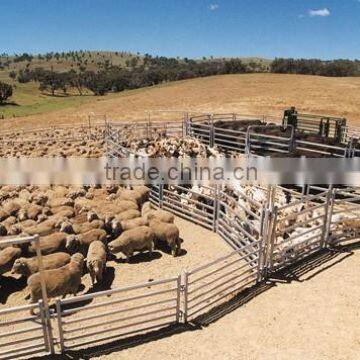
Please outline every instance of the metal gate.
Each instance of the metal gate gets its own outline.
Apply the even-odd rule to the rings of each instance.
[[[46,311],[41,300],[37,303],[0,310],[0,360],[20,358],[28,358],[32,355],[43,355],[53,353],[53,341],[51,329],[48,320],[50,316]],[[30,314],[30,311],[34,311],[34,315]]]
[[[268,235],[269,239],[268,244],[268,253],[266,261],[266,266],[269,271],[273,271],[291,264],[302,259],[319,250],[326,245],[326,238],[331,192],[327,190],[317,195],[310,195],[302,199],[279,208],[275,207],[272,213],[271,223]]]

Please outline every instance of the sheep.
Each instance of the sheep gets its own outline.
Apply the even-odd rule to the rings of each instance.
[[[118,220],[119,221],[129,220],[132,219],[137,218],[141,216],[141,214],[138,210],[130,209],[125,211],[124,211],[116,215],[115,215],[114,219]]]
[[[40,248],[42,255],[46,255],[58,252],[58,251],[62,251],[66,249],[67,241],[67,234],[59,232],[58,232],[53,233],[53,234],[42,237],[40,237]],[[31,244],[29,248],[29,253],[34,254],[36,253],[36,249],[35,244]]]
[[[74,200],[67,198],[55,198],[51,200],[48,203],[51,208],[61,207],[64,206],[68,206],[73,207],[74,205]]]
[[[156,219],[152,219],[154,220],[150,220],[149,227],[155,232],[156,240],[164,242],[169,245],[171,249],[171,253],[174,257],[179,254],[181,247],[181,243],[179,235],[179,230],[177,226],[173,224],[169,223],[162,222]]]
[[[9,216],[16,216],[18,212],[21,208],[21,206],[19,203],[12,201],[13,202],[9,202],[4,205],[3,204],[3,209],[8,215]]]
[[[27,227],[24,228],[24,231],[29,235],[35,235],[37,234],[41,236],[45,236],[51,234],[53,231],[55,227],[55,225],[54,221],[46,221],[39,224],[33,226]]]
[[[152,210],[151,203],[148,201],[146,202],[142,205],[141,212],[141,216],[143,217]]]
[[[131,219],[127,220],[124,220],[120,222],[122,231],[130,230],[131,229],[141,226],[148,225],[148,221],[145,218],[139,217]]]
[[[127,262],[135,251],[140,251],[148,250],[151,254],[154,248],[155,233],[150,227],[146,226],[141,226],[134,229],[127,230],[114,240],[107,245],[111,253],[115,254],[121,252],[126,256]]]
[[[118,193],[119,195],[119,200],[133,201],[134,202],[139,206],[141,205],[142,198],[142,194],[139,192],[133,190],[125,189],[119,189]]]
[[[72,224],[73,232],[76,234],[84,233],[94,229],[103,229],[105,225],[104,226],[104,221],[100,220],[94,220],[91,222],[86,222],[79,224],[74,223]]]
[[[7,235],[17,235],[22,233],[23,231],[23,227],[18,223],[16,224],[14,224],[9,227],[7,231]]]
[[[85,253],[90,245],[93,241],[100,241],[104,243],[106,242],[107,238],[107,232],[102,229],[93,229],[89,231],[82,234],[69,236],[67,239],[66,249],[71,253],[78,251]]]
[[[114,213],[118,213],[131,209],[138,210],[138,206],[137,203],[132,200],[116,199],[113,203],[115,206],[116,211],[114,211]]]
[[[136,192],[140,195],[141,203],[142,204],[143,204],[148,201],[150,193],[150,189],[147,186],[141,185],[137,186],[134,186],[133,189]]]
[[[25,258],[21,257],[21,258],[16,259],[12,268],[12,274],[18,274],[23,275],[27,277],[38,272],[39,272],[38,257],[29,258]],[[69,263],[72,257],[68,254],[63,252],[57,252],[57,253],[46,255],[42,257],[43,270],[47,270],[56,269],[61,267]]]
[[[94,287],[95,279],[98,283],[102,282],[103,275],[106,265],[106,249],[104,243],[100,241],[93,241],[90,245],[88,251],[86,264],[91,277],[92,284]]]
[[[76,296],[80,285],[83,272],[84,257],[82,254],[76,253],[71,258],[70,262],[62,267],[57,269],[47,270],[43,272],[48,297],[53,298],[61,296],[65,297],[68,294],[72,294]],[[30,303],[37,303],[42,298],[41,281],[40,273],[36,273],[28,277],[27,284],[30,295]],[[34,311],[32,308],[31,312],[33,315]]]
[[[88,222],[92,222],[94,220],[98,220],[99,218],[97,214],[95,213],[97,212],[95,212],[91,210],[91,212],[90,210],[87,214],[87,220]]]
[[[158,210],[152,210],[147,212],[144,217],[149,221],[154,219],[162,222],[170,223],[174,223],[174,215],[166,211],[161,209],[156,209]]]
[[[27,218],[29,219],[36,220],[39,215],[41,214],[43,209],[42,206],[36,204],[32,204],[27,210]],[[22,221],[21,218],[20,221]]]
[[[17,222],[17,218],[15,216],[11,216],[9,217],[3,221],[2,220],[2,224],[6,227],[8,227],[15,224]]]
[[[20,248],[10,246],[0,251],[0,275],[1,275],[11,270],[12,267],[15,261],[18,257],[20,257],[22,252]]]

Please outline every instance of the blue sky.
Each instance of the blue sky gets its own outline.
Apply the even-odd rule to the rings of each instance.
[[[339,58],[360,58],[360,0],[164,0],[0,0],[0,19],[1,29],[0,52],[15,53],[29,52],[36,53],[84,49],[95,50],[120,50],[169,56],[193,57],[212,56],[258,56],[272,58],[276,57]]]

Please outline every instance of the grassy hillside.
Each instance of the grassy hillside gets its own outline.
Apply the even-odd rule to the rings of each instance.
[[[86,97],[86,103],[81,104],[77,103],[69,108],[38,115],[14,119],[2,120],[3,127],[31,126],[55,124],[62,120],[73,122],[75,115],[78,119],[86,119],[89,113],[106,114],[108,119],[124,120],[144,120],[149,118],[148,110],[151,112],[151,119],[175,119],[181,117],[181,111],[208,112],[236,112],[244,114],[264,114],[281,116],[284,109],[293,105],[305,112],[343,116],[360,125],[360,78],[333,78],[299,75],[259,74],[246,74],[242,75],[225,75],[175,82],[159,86],[112,94],[102,97]],[[172,110],[163,114],[158,110]]]
[[[127,69],[139,68],[144,62],[144,57],[139,54],[133,54],[125,52],[116,52],[76,51],[78,52],[60,53],[51,53],[40,55],[33,55],[25,54],[13,56],[0,55],[0,80],[13,85],[13,96],[9,99],[7,103],[0,106],[0,118],[12,118],[44,113],[76,106],[95,101],[95,99],[91,98],[92,92],[88,91],[84,91],[84,96],[79,96],[78,92],[68,87],[66,95],[60,90],[56,91],[56,96],[52,96],[48,91],[39,91],[39,84],[34,82],[20,83],[17,80],[20,71],[26,69],[30,71],[40,67],[46,70],[52,70],[56,72],[66,72],[74,69],[78,74],[85,70],[92,71],[108,68],[112,65]],[[258,67],[266,71],[271,61],[259,58],[241,58],[242,62],[248,65],[255,64],[254,68]],[[222,59],[204,58],[196,60],[198,64],[206,64],[208,61],[223,62],[229,59]],[[12,79],[10,75],[12,72],[16,75],[16,80]],[[178,61],[185,64],[185,60]]]

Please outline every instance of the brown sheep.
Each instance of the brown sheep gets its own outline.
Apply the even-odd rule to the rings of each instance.
[[[81,224],[74,224],[74,222],[72,226],[75,234],[79,234],[87,232],[94,229],[103,229],[104,227],[104,222],[101,220],[94,220],[91,222],[85,222]]]
[[[154,231],[150,228],[146,226],[142,226],[134,229],[128,230],[124,232],[117,238],[113,241],[108,244],[108,247],[111,253],[115,254],[121,252],[125,255],[128,261],[135,251],[142,251],[147,250],[152,253],[154,246],[155,235]]]
[[[29,219],[36,220],[39,215],[41,214],[43,209],[42,206],[34,204],[32,204],[27,210],[27,218]]]
[[[131,219],[122,221],[120,223],[122,231],[130,230],[131,229],[141,226],[148,226],[148,222],[145,218],[139,217]]]
[[[100,241],[106,244],[107,236],[107,232],[101,229],[93,229],[89,231],[82,234],[69,236],[66,246],[67,251],[71,253],[78,252],[86,253],[90,245],[94,241]]]
[[[58,232],[42,237],[40,237],[40,248],[42,255],[46,255],[54,253],[61,251],[63,251],[66,249],[67,241],[67,234],[59,232]],[[34,242],[29,248],[29,252],[32,254],[36,254],[36,247]]]
[[[119,200],[133,201],[134,202],[139,206],[141,206],[142,202],[142,197],[143,199],[142,193],[132,190],[124,189],[120,189],[118,193],[119,193]]]
[[[20,257],[22,252],[20,248],[10,246],[0,251],[0,275],[1,275],[11,270],[12,267],[15,261],[18,257]]]
[[[11,216],[9,217],[1,223],[6,227],[8,227],[15,224],[17,222],[17,218],[15,216]]]
[[[132,200],[116,199],[113,203],[109,203],[114,205],[114,211],[112,211],[116,214],[118,214],[124,211],[132,209],[137,210],[138,210],[139,207],[138,207],[137,203]]]
[[[20,258],[16,259],[12,268],[12,273],[27,276],[27,277],[38,272],[39,272],[38,260],[37,256],[32,258]],[[47,270],[56,269],[61,267],[69,263],[72,257],[69,254],[62,252],[52,254],[43,256],[42,257],[43,270]]]
[[[137,210],[131,209],[124,211],[116,215],[115,215],[114,219],[120,221],[128,220],[136,218],[141,217],[141,213]]]
[[[152,206],[150,202],[149,201],[145,202],[142,206],[141,213],[142,218],[143,217],[152,210]]]
[[[138,185],[140,186],[134,186],[133,189],[135,191],[141,196],[141,204],[143,204],[149,200],[150,190],[151,189],[146,186],[142,185]]]
[[[16,215],[21,208],[21,206],[19,203],[12,201],[13,202],[9,202],[3,205],[3,209],[8,215],[9,216],[16,216]]]
[[[156,209],[158,210],[152,210],[146,213],[144,217],[149,221],[153,220],[157,220],[166,223],[174,223],[174,215],[166,211],[161,209]]]
[[[47,221],[43,222],[34,226],[27,227],[23,228],[25,233],[26,233],[29,235],[35,235],[37,234],[41,236],[46,236],[50,234],[54,231],[55,227],[54,221]]]
[[[68,206],[73,207],[74,205],[74,200],[67,198],[55,198],[49,201],[48,200],[48,205],[52,208],[60,207],[64,206]]]
[[[100,241],[95,241],[90,244],[87,255],[87,266],[89,273],[91,277],[92,285],[96,284],[95,283],[95,279],[99,283],[101,283],[103,278],[103,273],[105,269],[106,265],[106,249],[104,243]]]
[[[65,297],[68,294],[72,294],[76,296],[79,287],[81,283],[81,279],[83,272],[84,256],[78,253],[72,256],[70,262],[66,265],[58,269],[46,270],[43,272],[46,286],[47,294],[49,298],[53,298],[61,296]],[[30,296],[30,303],[37,303],[42,297],[41,282],[40,273],[35,273],[28,278],[27,283]],[[32,314],[33,310],[31,310]]]
[[[179,235],[179,230],[176,225],[159,221],[156,219],[150,220],[150,228],[155,232],[156,240],[164,242],[170,246],[172,255],[175,256],[180,252],[181,247],[181,243]]]

